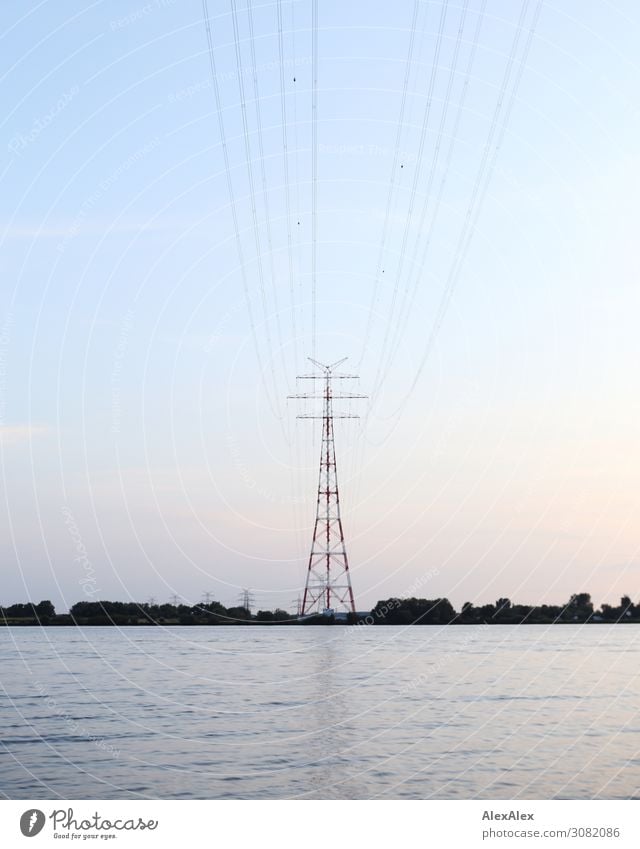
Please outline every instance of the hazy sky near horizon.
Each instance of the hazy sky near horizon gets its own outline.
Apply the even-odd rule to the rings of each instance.
[[[221,113],[217,108],[201,2],[162,0],[55,4],[11,1],[0,8],[0,84],[3,96],[0,213],[0,443],[3,493],[0,515],[1,603],[51,598],[60,609],[82,598],[199,600],[205,590],[229,605],[246,586],[260,607],[291,606],[304,584],[317,487],[318,424],[294,418],[314,407],[287,400],[312,353],[327,363],[348,355],[344,368],[362,377],[352,388],[371,397],[343,408],[363,417],[335,424],[343,516],[358,609],[392,595],[447,596],[457,605],[505,596],[524,603],[563,602],[574,592],[590,591],[598,603],[640,594],[640,458],[638,222],[640,127],[640,8],[631,0],[478,0],[318,3],[315,228],[314,221],[312,2],[237,3],[208,2]]]

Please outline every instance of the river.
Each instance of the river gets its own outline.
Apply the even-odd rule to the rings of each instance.
[[[5,798],[156,798],[271,799],[640,798],[640,625],[539,626],[275,627],[0,628],[0,794]]]

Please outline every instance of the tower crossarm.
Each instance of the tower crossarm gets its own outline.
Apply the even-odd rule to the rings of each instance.
[[[286,396],[289,399],[308,399],[325,400],[325,394],[303,393]],[[334,400],[357,399],[366,399],[368,396],[361,394],[354,394],[342,393],[336,394],[332,393],[331,398]]]
[[[305,379],[322,380],[326,379],[326,374],[305,374],[303,375],[297,375],[295,379]],[[331,373],[331,379],[359,379],[359,375],[349,374]]]

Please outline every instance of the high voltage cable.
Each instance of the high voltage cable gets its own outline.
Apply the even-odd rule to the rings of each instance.
[[[427,131],[431,115],[434,89],[439,67],[439,60],[449,0],[445,0],[441,9],[436,45],[433,58],[425,108],[419,142],[418,151],[411,189],[410,197],[396,273],[389,314],[381,353],[374,383],[374,387],[378,382],[395,314],[397,300],[411,226],[417,190],[421,172],[423,154]]]
[[[419,17],[420,0],[415,0],[411,22],[409,40],[405,62],[405,69],[400,106],[397,123],[393,157],[383,225],[379,248],[373,289],[368,314],[367,322],[359,359],[359,365],[363,361],[368,345],[375,313],[380,285],[382,281],[383,266],[389,222],[396,183],[396,176],[398,172],[398,161],[405,120],[406,101],[411,74],[418,17]],[[357,442],[354,451],[354,462],[362,470],[365,454],[365,427],[357,422],[361,437]],[[354,497],[354,504],[359,503],[360,489],[362,481],[362,473],[357,479]],[[369,409],[365,413],[365,425],[368,421]],[[420,40],[418,56],[421,56],[422,42]]]
[[[391,172],[379,251],[376,267],[376,271],[368,316],[359,362],[362,362],[369,341],[381,277],[392,200],[396,183],[396,177],[406,103],[415,39],[417,21],[420,4],[420,0],[415,0],[411,25],[409,43],[406,61],[399,115],[398,119]]]
[[[394,330],[388,356],[384,366],[384,374],[387,372],[395,357],[414,303],[432,234],[438,215],[456,141],[460,121],[463,111],[469,79],[476,51],[485,8],[487,0],[484,0],[480,9],[466,71],[462,94],[457,109],[438,193],[431,217],[429,227],[425,229],[425,223],[437,167],[457,69],[463,33],[468,11],[469,0],[465,0],[461,12],[451,66],[446,88],[424,201],[413,252],[407,275],[407,280],[398,313],[398,319],[394,324]],[[426,241],[420,266],[416,262],[422,232],[426,232]],[[411,287],[409,281],[412,276],[416,279]]]
[[[295,8],[296,0],[291,0],[290,6],[291,18],[291,47],[293,56],[294,82],[292,94],[293,108],[294,154],[295,215],[296,227],[296,253],[299,278],[298,285],[298,306],[300,313],[300,327],[304,325],[303,303],[304,299],[304,290],[302,276],[300,271],[302,267],[301,220],[299,165],[298,109],[296,59],[296,31]]]
[[[512,110],[531,46],[544,0],[538,0],[529,28],[527,39],[505,109],[502,109],[507,88],[510,81],[524,23],[529,6],[529,0],[524,0],[507,66],[492,121],[480,168],[475,181],[471,201],[467,210],[464,224],[437,313],[417,370],[408,392],[400,405],[392,415],[397,415],[401,412],[415,388],[433,347],[438,332],[441,326],[456,285],[477,224],[483,201],[487,191]],[[501,111],[503,116],[499,125]]]
[[[244,296],[247,308],[251,333],[263,385],[272,412],[276,418],[282,420],[282,416],[276,408],[278,395],[274,379],[274,390],[275,396],[272,401],[267,387],[256,329],[245,265],[244,253],[241,240],[238,220],[236,199],[231,176],[231,171],[222,110],[213,43],[207,0],[202,0],[202,5],[207,41],[209,62],[215,98],[219,129],[224,162],[229,200]]]
[[[250,198],[259,286],[264,317],[264,323],[271,374],[276,398],[279,397],[277,381],[275,371],[267,301],[266,294],[259,227],[257,212],[255,184],[249,135],[241,56],[237,9],[235,0],[231,0],[231,4],[235,52],[241,110],[245,155],[250,194]]]
[[[282,363],[283,372],[286,376],[286,364],[284,356],[284,350],[274,262],[274,258],[269,200],[266,174],[259,84],[258,80],[253,19],[252,0],[247,0],[247,8],[252,71],[260,161],[262,190],[265,215],[265,224],[273,298],[276,330]]]
[[[285,74],[284,28],[283,23],[282,0],[277,0],[277,20],[280,75],[280,90],[284,177],[285,191],[285,205],[290,299],[293,357],[295,363],[298,358],[298,337],[296,311],[296,297],[293,252],[290,175]],[[290,478],[294,495],[292,506],[293,523],[298,545],[302,549],[302,511],[299,505],[299,495],[302,491],[301,476],[301,468],[302,459],[300,441],[296,433],[294,437],[296,456],[290,450]],[[294,99],[294,141],[297,149],[297,133]],[[292,66],[295,70],[295,43],[294,41]]]
[[[295,297],[291,216],[289,166],[286,98],[283,33],[282,6],[282,0],[277,0],[277,16],[278,38],[280,73],[281,119],[282,123],[283,163],[285,190],[285,210],[287,234],[290,298],[294,360],[297,360],[297,334],[295,308]]]
[[[297,0],[291,0],[290,6],[291,24],[291,48],[293,60],[294,77],[291,95],[293,110],[294,175],[295,201],[296,265],[298,276],[298,282],[296,287],[297,315],[296,323],[299,328],[305,328],[305,314],[304,303],[306,299],[305,293],[306,289],[301,270],[304,266],[303,257],[301,217],[300,180],[299,132],[298,113],[299,115],[296,52],[296,6]],[[300,437],[296,440],[297,450],[297,467],[299,475],[300,511],[299,534],[299,550],[306,549],[307,543],[306,532],[303,536],[305,508],[305,500],[302,493],[307,493],[307,489],[302,487],[303,450]],[[309,447],[313,445],[313,430],[305,427],[304,431]],[[302,582],[305,579],[303,563]],[[306,450],[303,456],[308,456]]]
[[[316,304],[317,292],[317,160],[318,156],[317,131],[317,88],[318,66],[318,0],[312,0],[312,102],[311,106],[312,134],[312,208],[311,212],[312,226],[312,255],[311,262],[312,266],[311,295],[311,343],[312,357],[316,357],[317,308]]]
[[[465,72],[465,76],[455,121],[450,136],[450,142],[436,200],[429,225],[426,230],[427,236],[420,262],[415,270],[415,280],[405,314],[404,319],[400,324],[396,333],[395,345],[391,352],[388,364],[390,366],[397,352],[404,329],[409,319],[418,289],[422,271],[425,265],[439,213],[458,135],[459,127],[465,105],[474,62],[477,51],[487,0],[483,0],[479,13]]]
[[[461,250],[466,238],[467,227],[477,195],[477,188],[485,170],[487,158],[497,120],[502,105],[502,101],[510,76],[511,70],[519,42],[522,23],[528,7],[529,0],[524,0],[514,38],[503,77],[501,88],[496,103],[491,124],[471,194],[466,217],[459,235],[457,245],[449,276],[449,280],[458,266],[458,260]],[[371,395],[372,399],[368,412],[370,413],[375,405],[376,400],[388,369],[382,375],[379,366]],[[412,389],[416,386],[414,381]]]

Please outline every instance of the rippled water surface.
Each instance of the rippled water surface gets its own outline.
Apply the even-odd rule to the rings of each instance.
[[[555,798],[640,798],[640,625],[550,626],[348,627],[0,628],[0,755],[0,794],[10,798]]]

